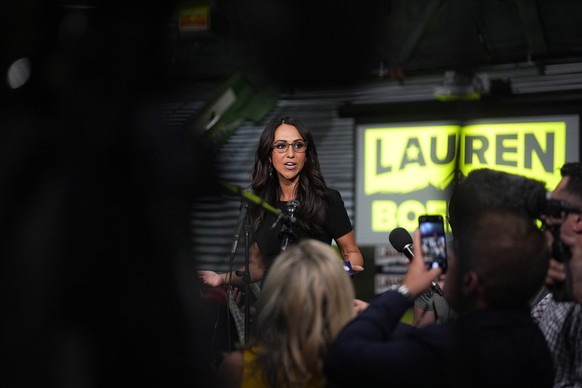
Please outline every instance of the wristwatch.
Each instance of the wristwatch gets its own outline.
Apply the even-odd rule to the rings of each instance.
[[[396,291],[402,295],[409,300],[412,301],[413,299],[412,295],[409,290],[407,286],[403,285],[395,284],[390,287],[389,290],[394,291]]]

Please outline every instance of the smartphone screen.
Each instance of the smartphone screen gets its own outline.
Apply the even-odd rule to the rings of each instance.
[[[424,262],[425,262],[428,269],[440,267],[444,274],[448,268],[446,242],[443,219],[441,215],[423,215],[419,217],[419,226],[421,237],[421,245]]]

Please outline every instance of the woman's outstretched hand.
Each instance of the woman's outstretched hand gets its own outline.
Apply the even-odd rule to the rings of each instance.
[[[198,276],[200,279],[203,285],[211,287],[216,287],[220,286],[224,284],[224,276],[213,271],[198,271]]]

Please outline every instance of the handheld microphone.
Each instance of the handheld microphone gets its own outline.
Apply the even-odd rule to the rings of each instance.
[[[393,247],[399,252],[404,253],[407,258],[411,260],[415,257],[412,250],[412,245],[413,241],[411,236],[407,230],[401,227],[396,227],[389,235],[389,240]]]
[[[404,254],[407,258],[411,260],[414,258],[413,247],[413,241],[411,236],[409,232],[405,229],[401,227],[397,227],[389,233],[389,240],[393,247],[399,252]],[[438,284],[433,281],[431,286],[434,292],[442,296],[444,295],[442,290]]]

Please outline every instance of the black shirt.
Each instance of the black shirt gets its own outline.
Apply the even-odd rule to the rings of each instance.
[[[327,200],[327,209],[322,231],[316,235],[309,235],[298,226],[294,228],[296,235],[296,242],[306,238],[312,238],[331,245],[332,239],[336,240],[352,230],[352,226],[340,194],[337,190],[328,188],[326,192]],[[278,219],[274,214],[268,213],[256,234],[256,240],[260,251],[263,258],[266,269],[268,269],[277,255],[281,252],[282,238],[280,231],[285,221],[279,220],[276,224],[275,228],[272,227]],[[285,213],[287,201],[279,201],[275,207]],[[297,219],[301,221],[301,207],[300,204],[297,213]]]

